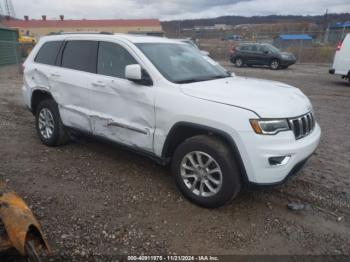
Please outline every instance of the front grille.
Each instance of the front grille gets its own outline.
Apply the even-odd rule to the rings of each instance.
[[[299,117],[289,119],[289,122],[290,126],[294,133],[296,139],[299,139],[304,137],[311,133],[315,126],[315,120],[313,115],[312,112],[310,112],[306,114]]]

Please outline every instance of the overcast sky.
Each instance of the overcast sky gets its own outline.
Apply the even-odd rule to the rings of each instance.
[[[66,19],[79,19],[83,18],[90,19],[96,18],[101,19],[108,19],[115,18],[119,19],[136,18],[158,18],[162,20],[215,17],[225,15],[240,15],[244,16],[263,15],[277,14],[284,15],[290,14],[301,15],[313,15],[325,13],[326,9],[331,13],[339,13],[350,12],[350,0],[12,0],[17,16],[21,18],[25,15],[29,15],[32,18],[39,18],[45,14],[50,18],[58,18],[59,14],[64,14]],[[5,0],[0,0],[1,3]]]

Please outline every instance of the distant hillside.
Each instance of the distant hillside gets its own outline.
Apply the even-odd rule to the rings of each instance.
[[[180,24],[181,29],[185,29],[192,28],[195,26],[212,26],[216,24],[238,25],[241,24],[252,24],[275,23],[312,23],[316,24],[321,28],[325,28],[325,21],[327,21],[327,24],[333,24],[337,22],[341,22],[350,21],[350,13],[345,13],[341,14],[328,14],[327,20],[324,15],[310,16],[295,16],[291,15],[283,16],[278,15],[262,16],[242,17],[244,16],[225,16],[213,18],[201,19],[181,20],[165,21],[161,22],[164,31],[168,34],[172,34],[178,31]]]

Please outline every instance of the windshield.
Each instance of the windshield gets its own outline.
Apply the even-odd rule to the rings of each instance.
[[[138,43],[137,46],[148,58],[165,78],[174,83],[187,83],[203,81],[228,77],[231,75],[226,70],[221,67],[213,60],[204,56],[192,47],[186,44],[168,43]]]
[[[198,47],[192,40],[186,39],[187,40],[182,40],[182,42],[186,43],[192,46],[193,47],[197,48],[195,49],[200,49]]]

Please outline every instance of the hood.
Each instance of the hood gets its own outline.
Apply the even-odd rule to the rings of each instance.
[[[289,52],[282,52],[279,54],[284,55],[295,58],[294,54]]]
[[[253,111],[263,118],[286,118],[298,116],[306,113],[313,109],[309,100],[299,89],[283,83],[272,81],[259,79],[240,77],[230,77],[228,78],[220,79],[203,82],[199,82],[187,84],[183,84],[180,88],[184,94],[197,98],[247,109]]]

